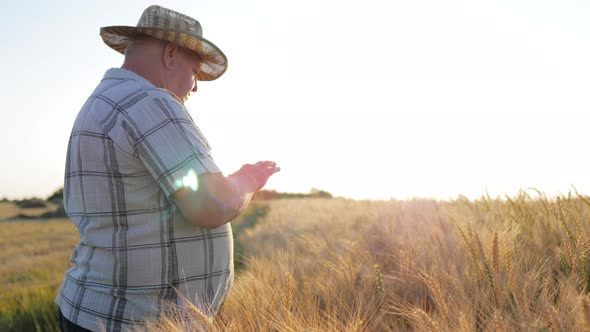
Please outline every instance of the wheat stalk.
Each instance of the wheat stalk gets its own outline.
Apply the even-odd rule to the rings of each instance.
[[[438,282],[431,276],[424,276],[423,278],[430,289],[434,299],[438,306],[441,317],[443,321],[447,321],[448,317],[448,305],[443,291]]]
[[[413,316],[418,318],[417,322],[426,322],[426,327],[428,331],[441,331],[438,324],[430,317],[427,313],[420,309],[415,309],[413,312]],[[419,325],[418,327],[417,325],[418,330],[422,330]]]
[[[478,252],[481,257],[481,260],[485,274],[485,278],[486,277],[494,293],[494,298],[497,305],[498,301],[497,292],[493,274],[488,262],[487,258],[485,254],[480,240],[478,235],[471,229],[470,230],[473,238],[477,248]]]
[[[511,249],[509,248],[507,248],[504,253],[504,260],[506,268],[506,270],[509,274],[512,270],[513,264],[512,259],[513,261],[513,253]]]
[[[575,271],[577,267],[576,259],[575,259],[573,251],[569,243],[570,242],[566,240],[565,242],[564,240],[564,244],[566,256],[569,266],[573,272],[574,271]]]
[[[290,319],[292,307],[294,288],[294,280],[291,274],[286,272],[285,277],[286,279],[283,303],[288,319]]]
[[[463,230],[459,225],[456,225],[456,227],[460,236],[463,240],[468,249],[469,252],[472,259],[473,264],[476,268],[478,275],[482,274],[477,257],[477,253],[472,243]]]
[[[498,312],[494,312],[493,318],[492,319],[492,323],[494,327],[494,331],[497,332],[506,332],[506,328],[502,319],[501,315],[498,314]]]
[[[562,326],[561,328],[559,313],[556,308],[552,305],[549,305],[548,313],[551,319],[552,330],[555,331],[563,331]]]
[[[500,265],[499,260],[499,246],[498,233],[496,230],[494,233],[492,247],[492,265],[494,273],[498,276],[500,268],[499,265]]]
[[[493,279],[493,286],[495,294],[496,300],[497,301],[501,300],[500,299],[499,286],[498,282],[500,269],[499,262],[499,247],[498,232],[495,230],[492,243],[492,257]]]
[[[206,315],[194,305],[187,305],[185,311],[193,317],[197,318],[197,322],[200,324],[204,325],[205,329],[203,330],[208,331],[215,331],[216,329],[211,318]]]
[[[589,332],[590,330],[590,304],[587,297],[583,297],[581,301],[582,310],[584,325],[584,331]]]
[[[575,241],[575,237],[574,235],[566,224],[566,220],[564,211],[563,210],[563,206],[562,201],[559,196],[557,198],[558,218],[561,225],[563,229],[566,233],[571,242]]]
[[[378,294],[381,298],[384,294],[384,290],[383,281],[381,270],[379,265],[378,264],[374,264],[374,269],[376,277],[376,283]]]

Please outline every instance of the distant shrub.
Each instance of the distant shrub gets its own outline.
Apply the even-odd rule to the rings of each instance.
[[[260,190],[262,191],[257,192],[255,198],[255,200],[262,200],[260,201],[272,200],[280,198],[280,194],[276,191]]]
[[[47,199],[47,201],[54,202],[58,202],[59,200],[60,204],[63,200],[63,188],[60,188],[51,194]]]
[[[312,188],[309,195],[310,197],[325,198],[331,198],[333,197],[332,194],[326,191],[320,190],[321,189]]]
[[[255,200],[263,201],[270,200],[281,199],[304,198],[333,198],[332,194],[326,191],[321,190],[314,188],[312,188],[309,193],[285,193],[279,192],[272,190],[262,190],[256,193]]]
[[[49,211],[40,216],[42,218],[65,218],[68,216],[67,215],[64,208],[63,201],[63,188],[60,188],[50,195],[47,199],[47,201],[51,202],[53,204],[58,206],[58,209],[54,211]]]
[[[36,219],[39,217],[26,214],[22,213],[18,213],[17,215],[12,218],[17,219]]]
[[[63,204],[60,202],[59,206],[58,204],[58,209],[54,211],[49,211],[44,213],[39,216],[41,218],[47,219],[54,218],[66,218],[68,217],[65,211]]]
[[[21,208],[46,208],[47,206],[46,202],[40,199],[36,198],[31,198],[33,199],[26,199],[18,201],[15,202],[16,205]]]

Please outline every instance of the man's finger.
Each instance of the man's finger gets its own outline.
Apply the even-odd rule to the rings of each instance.
[[[273,167],[271,168],[270,168],[266,170],[267,176],[268,177],[269,177],[274,174],[280,171],[280,167]]]
[[[271,161],[260,161],[256,163],[256,166],[264,168],[271,168],[276,166],[276,163]]]

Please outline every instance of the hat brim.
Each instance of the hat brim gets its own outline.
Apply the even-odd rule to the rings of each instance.
[[[109,26],[100,29],[100,34],[105,44],[120,53],[124,54],[125,49],[130,41],[135,37],[139,35],[147,35],[159,39],[171,42],[188,49],[198,54],[202,60],[201,67],[197,76],[197,80],[202,81],[210,81],[219,78],[227,69],[227,57],[219,48],[209,41],[201,37],[192,35],[172,29],[133,27],[128,26]]]

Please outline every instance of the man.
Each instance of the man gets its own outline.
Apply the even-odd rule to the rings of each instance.
[[[267,161],[244,165],[234,174],[224,177],[211,157],[209,145],[184,107],[184,103],[192,92],[197,92],[197,81],[215,80],[227,69],[227,58],[215,45],[203,38],[200,23],[192,18],[166,8],[151,6],[145,10],[136,27],[106,27],[101,29],[101,36],[107,45],[125,55],[123,67],[108,70],[77,116],[68,146],[64,191],[64,202],[67,213],[79,229],[80,240],[71,257],[74,266],[67,271],[56,301],[60,309],[60,325],[63,330],[97,330],[118,331],[141,326],[142,322],[158,319],[171,304],[181,307],[190,302],[211,318],[226,298],[233,279],[233,250],[231,228],[228,223],[242,212],[249,203],[253,194],[264,186],[270,176],[279,170],[275,163]]]

